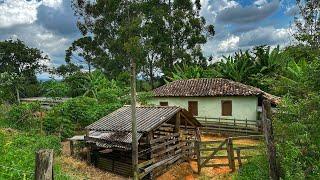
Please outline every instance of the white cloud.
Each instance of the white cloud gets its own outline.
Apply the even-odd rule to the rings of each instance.
[[[41,4],[45,6],[57,9],[57,8],[61,7],[62,3],[62,0],[45,0],[38,2],[40,1],[34,0],[29,1],[23,0],[4,0],[4,1],[0,3],[0,28],[4,28],[22,24],[30,24],[34,23],[37,19],[38,8]]]
[[[267,26],[269,27],[259,27],[255,29],[241,34],[240,39],[239,46],[242,47],[251,47],[257,45],[275,45],[279,44],[281,45],[285,45],[290,42],[291,37],[290,32],[290,30],[286,28],[278,28],[278,29],[271,26]]]
[[[269,2],[266,0],[257,0],[253,3],[257,6],[261,6]]]
[[[232,35],[230,37],[225,40],[221,41],[218,46],[218,51],[221,52],[228,52],[237,50],[239,44],[240,38],[238,36]]]
[[[0,4],[0,28],[14,26],[12,25],[25,24],[31,24],[37,20],[37,8],[39,3],[34,0],[30,1],[20,0],[4,0],[4,2]]]
[[[221,11],[216,18],[218,22],[222,23],[231,24],[244,24],[257,22],[262,20],[268,17],[278,10],[280,6],[280,1],[278,0],[273,0],[270,2],[268,2],[262,5],[258,6],[254,4],[247,6],[240,5],[235,7],[227,8]],[[259,1],[258,4],[259,4],[263,3]]]
[[[202,8],[200,14],[205,17],[208,22],[208,23],[213,24],[219,12],[220,12],[225,9],[235,7],[239,5],[240,4],[235,1],[231,0],[202,0],[200,1]]]
[[[283,47],[294,41],[292,41],[291,33],[289,28],[275,28],[271,26],[265,27],[259,27],[252,30],[241,33],[239,35],[229,34],[225,37],[220,39],[215,38],[212,40],[206,43],[203,47],[204,54],[208,56],[212,55],[214,60],[214,61],[218,61],[224,55],[228,56],[228,55],[232,54],[237,51],[251,49],[255,46],[262,45],[268,45],[273,47],[279,45]]]
[[[57,9],[57,8],[61,7],[62,3],[62,0],[42,0],[42,4],[45,6],[46,6]]]

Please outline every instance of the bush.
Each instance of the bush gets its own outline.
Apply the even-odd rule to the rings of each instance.
[[[253,179],[251,180],[262,179],[269,179],[268,168],[268,163],[267,159],[265,155],[260,155],[262,156],[255,156],[247,160],[249,161],[245,163],[238,172],[233,178],[233,179],[240,180],[248,180]]]
[[[282,100],[282,104],[274,122],[277,145],[278,157],[281,165],[282,175],[284,179],[320,179],[320,131],[319,133],[320,125],[320,120],[319,122],[320,112],[319,110],[320,106],[320,96],[316,94],[310,94],[307,98],[303,99],[295,100],[288,98]]]
[[[96,121],[109,113],[122,106],[122,104],[117,101],[112,103],[108,103],[100,104],[96,99],[87,97],[78,97],[69,100],[57,106],[50,110],[45,118],[44,122],[44,126],[47,132],[51,134],[51,133],[60,135],[64,138],[69,137],[75,134],[75,131],[81,131],[86,126]]]
[[[0,129],[0,179],[34,179],[35,157],[35,152],[41,149],[54,149],[55,154],[59,154],[60,150],[60,142],[58,137],[52,136],[44,136],[35,134],[27,133],[21,133],[15,130],[9,129]],[[61,174],[61,169],[58,164],[54,164],[54,170],[55,174]],[[55,180],[56,179],[66,179],[66,176],[56,176]]]
[[[22,103],[20,104],[16,104],[11,106],[9,110],[5,113],[4,117],[4,121],[7,127],[9,127],[21,130],[25,130],[29,131],[31,130],[35,130],[39,128],[39,118],[36,117],[36,113],[41,111],[39,103]]]
[[[49,80],[51,81],[47,81],[43,83],[42,84],[42,92],[45,97],[66,97],[68,93],[69,89],[69,88],[66,83],[54,80]]]

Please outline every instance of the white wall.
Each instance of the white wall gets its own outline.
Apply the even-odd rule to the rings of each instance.
[[[156,97],[150,100],[150,104],[159,105],[160,102],[168,102],[168,106],[179,106],[184,108],[188,110],[188,101],[198,101],[198,116],[201,117],[224,118],[229,118],[255,120],[257,119],[257,115],[258,97],[252,96],[228,96],[224,97]],[[222,112],[221,105],[221,100],[232,100],[232,116],[222,116],[221,113]]]

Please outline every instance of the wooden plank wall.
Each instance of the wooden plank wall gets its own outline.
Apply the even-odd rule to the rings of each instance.
[[[191,156],[194,154],[193,147],[194,143],[192,142],[185,141],[185,139],[190,139],[194,136],[195,128],[184,129],[181,126],[181,130],[179,133],[175,133],[174,129],[174,125],[165,124],[156,130],[153,134],[153,139],[149,142],[151,147],[147,150],[142,151],[140,155],[143,156],[143,154],[150,153],[150,159],[141,163],[138,165],[140,172],[140,179],[147,177],[153,179],[158,176],[164,173],[168,170],[174,165],[182,162],[187,160]]]

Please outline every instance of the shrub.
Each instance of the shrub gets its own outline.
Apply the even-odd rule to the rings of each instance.
[[[75,134],[75,131],[81,131],[86,126],[96,121],[107,114],[122,106],[122,104],[117,101],[112,103],[108,103],[100,104],[96,99],[87,97],[78,97],[69,100],[57,106],[50,110],[44,120],[44,127],[48,133],[59,134],[64,138],[69,137]]]
[[[247,180],[254,179],[252,180],[259,179],[269,179],[268,168],[268,163],[267,159],[265,155],[260,155],[262,156],[255,156],[247,160],[249,161],[245,163],[238,172],[233,178],[233,179],[240,180]]]
[[[54,149],[55,154],[59,154],[60,150],[60,142],[58,137],[52,136],[45,136],[29,133],[21,133],[17,131],[13,130],[4,129],[0,129],[0,166],[0,179],[34,179],[35,157],[35,152],[41,149]],[[58,164],[54,164],[54,170],[55,174],[61,174],[61,169]],[[66,179],[66,176],[56,176],[55,180],[56,179]]]
[[[40,104],[38,103],[22,103],[20,104],[16,104],[11,106],[11,107],[5,115],[4,121],[5,121],[7,126],[13,128],[21,130],[34,130],[38,128],[39,128],[39,118],[37,118],[35,114],[41,110],[40,108]]]
[[[288,98],[282,100],[282,104],[274,122],[277,145],[278,157],[280,162],[282,173],[282,177],[285,179],[320,179],[320,174],[320,134],[319,130],[320,126],[320,120],[319,122],[320,112],[319,110],[320,106],[319,102],[320,100],[320,96],[316,94],[310,94],[309,96],[303,99],[295,100]]]

